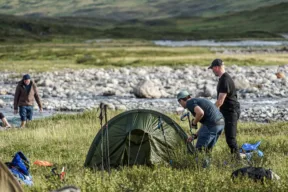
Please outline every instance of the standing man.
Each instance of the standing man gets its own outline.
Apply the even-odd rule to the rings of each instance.
[[[38,93],[36,84],[32,81],[29,74],[26,74],[18,84],[15,92],[14,101],[14,114],[18,114],[18,106],[19,108],[19,112],[21,120],[21,128],[25,127],[27,120],[32,120],[34,99],[35,99],[38,105],[40,113],[41,112],[43,111],[41,102]]]
[[[238,149],[236,137],[237,129],[237,122],[240,116],[240,105],[237,99],[237,95],[235,86],[234,82],[231,77],[226,71],[225,73],[224,62],[220,59],[215,59],[211,64],[211,66],[207,69],[212,69],[213,73],[218,77],[219,77],[219,81],[217,87],[217,100],[215,104],[217,108],[219,108],[224,117],[225,121],[225,126],[224,130],[225,130],[226,141],[231,151],[231,152],[236,159],[241,159]]]
[[[195,118],[191,123],[192,127],[197,128],[197,124],[199,121],[202,125],[196,134],[189,137],[187,141],[190,142],[194,139],[198,138],[196,145],[196,149],[200,151],[204,148],[207,151],[211,150],[216,143],[224,128],[224,120],[222,115],[217,107],[213,103],[206,99],[202,98],[191,98],[190,94],[186,91],[182,91],[177,94],[177,99],[180,105],[184,108],[189,110]]]

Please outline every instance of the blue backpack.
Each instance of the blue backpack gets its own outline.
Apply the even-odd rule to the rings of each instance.
[[[7,162],[6,164],[13,175],[17,178],[20,183],[23,183],[30,186],[33,185],[32,177],[29,172],[30,164],[30,162],[28,158],[20,151],[19,150],[14,156],[11,162]]]

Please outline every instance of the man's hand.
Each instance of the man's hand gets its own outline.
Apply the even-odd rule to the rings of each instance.
[[[14,114],[17,114],[18,112],[18,110],[16,108],[14,111]]]
[[[192,128],[197,129],[198,128],[197,124],[198,123],[194,124],[194,120],[192,120],[191,123],[191,128],[194,129]]]
[[[43,108],[39,108],[39,112],[43,112]]]
[[[197,139],[198,135],[197,137],[197,134],[192,134],[192,136],[188,137],[187,142],[191,142],[196,139]]]

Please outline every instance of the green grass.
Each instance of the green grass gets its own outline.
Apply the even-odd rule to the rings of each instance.
[[[24,44],[19,45],[11,44],[2,44],[0,47],[0,71],[27,72],[41,72],[69,69],[79,69],[101,67],[106,68],[117,67],[164,66],[177,67],[185,65],[190,65],[207,66],[214,59],[218,57],[222,58],[225,62],[227,66],[231,65],[248,66],[266,66],[288,64],[288,54],[274,53],[236,54],[221,54],[204,47],[160,47],[152,45],[152,43],[147,41],[119,40],[113,40],[106,42],[90,43],[56,43]],[[229,49],[239,49],[244,50],[250,48],[226,48]],[[267,48],[254,48],[259,50]]]
[[[229,150],[225,141],[224,135],[221,136],[213,152],[213,160],[210,169],[197,168],[191,156],[184,153],[180,153],[173,159],[174,167],[167,165],[160,165],[150,168],[144,166],[134,167],[124,167],[118,170],[113,169],[110,176],[106,172],[102,180],[101,171],[94,171],[83,167],[87,152],[100,126],[96,112],[92,111],[77,115],[60,115],[50,118],[42,120],[36,120],[30,123],[27,128],[19,130],[15,129],[10,131],[0,132],[0,148],[1,150],[0,157],[3,162],[11,161],[12,155],[19,150],[23,151],[31,161],[31,172],[35,185],[30,188],[25,186],[25,191],[47,191],[58,188],[65,185],[75,185],[81,188],[81,191],[195,191],[288,191],[288,186],[287,182],[288,176],[288,150],[287,146],[288,122],[282,122],[270,124],[242,123],[238,126],[238,143],[262,141],[260,148],[264,153],[264,159],[255,159],[254,166],[262,166],[266,168],[270,168],[282,177],[280,181],[267,181],[263,184],[253,182],[247,179],[232,181],[230,178],[232,171],[238,167],[225,166],[224,161],[229,161]],[[33,165],[34,160],[46,160],[55,163],[60,168],[64,166],[67,172],[66,178],[64,182],[60,182],[57,178],[50,178],[46,179],[45,176],[50,174],[50,169]],[[169,114],[188,134],[188,126],[187,122],[181,122],[177,115]],[[109,111],[108,118],[111,118],[121,112]],[[185,151],[185,149],[181,149],[178,151]]]

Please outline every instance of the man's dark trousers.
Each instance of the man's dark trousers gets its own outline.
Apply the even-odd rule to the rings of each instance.
[[[224,117],[225,121],[225,127],[224,129],[225,133],[226,141],[231,151],[231,153],[234,153],[239,154],[238,149],[236,137],[237,129],[237,122],[240,116],[240,107],[237,107],[233,108],[229,108],[228,110],[224,110],[220,109],[220,110]]]

